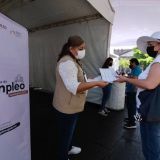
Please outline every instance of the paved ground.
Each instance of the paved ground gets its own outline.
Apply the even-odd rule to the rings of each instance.
[[[140,140],[139,125],[137,129],[127,130],[123,129],[123,119],[126,111],[111,111],[108,117],[103,117],[97,113],[99,106],[91,103],[86,103],[85,110],[80,116],[77,127],[75,137],[75,141],[77,145],[82,147],[82,151],[79,155],[70,157],[70,160],[144,160],[141,150],[141,144]],[[31,132],[32,154],[32,160],[56,160],[56,134],[56,129],[54,119],[54,114],[52,111],[51,103],[52,101],[52,94],[38,91],[31,90],[30,94],[31,108]]]

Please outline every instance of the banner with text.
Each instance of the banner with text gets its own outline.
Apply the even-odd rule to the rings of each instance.
[[[16,23],[0,13],[0,156],[2,160],[31,160],[30,141],[30,125],[29,96],[29,73],[28,40],[28,33],[26,29],[20,25]]]

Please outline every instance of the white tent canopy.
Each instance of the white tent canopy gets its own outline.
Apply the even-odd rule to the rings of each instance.
[[[92,77],[99,75],[99,67],[101,66],[108,54],[108,49],[110,40],[110,36],[111,28],[113,21],[114,11],[111,6],[109,0],[70,0],[66,1],[62,0],[18,0],[5,2],[0,0],[0,10],[12,19],[29,29],[30,46],[30,85],[34,87],[40,87],[47,90],[53,91],[55,83],[55,69],[57,57],[63,45],[67,40],[68,37],[72,35],[79,35],[85,40],[87,47],[87,54],[84,60],[84,68],[88,75]],[[93,89],[88,96],[88,101],[99,103],[100,97],[100,90]]]

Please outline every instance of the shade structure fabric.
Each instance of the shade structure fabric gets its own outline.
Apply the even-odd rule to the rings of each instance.
[[[68,36],[77,35],[81,36],[84,40],[87,46],[86,51],[86,56],[83,61],[85,70],[89,77],[95,77],[99,75],[99,67],[101,67],[108,55],[110,39],[111,27],[113,22],[114,12],[110,4],[109,0],[71,0],[67,1],[61,0],[50,0],[26,1],[23,3],[17,0],[15,2],[7,2],[11,4],[6,5],[2,8],[4,13],[12,19],[29,29],[30,32],[29,37],[29,45],[30,67],[30,86],[36,87],[40,87],[46,90],[54,91],[55,81],[55,68],[58,55],[63,45],[67,40]],[[101,89],[96,89],[90,91],[88,95],[88,100],[96,103],[100,103],[101,95]]]

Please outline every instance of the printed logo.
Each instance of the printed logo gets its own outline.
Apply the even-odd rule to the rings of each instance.
[[[22,37],[22,33],[21,33],[17,31],[12,30],[11,29],[10,34],[16,37]]]
[[[25,84],[23,78],[19,73],[15,78],[14,82],[8,83],[7,80],[1,81],[0,82],[0,93],[2,93],[6,94],[10,97],[21,95],[29,93],[28,92],[28,90],[25,90]]]
[[[2,29],[6,30],[7,28],[8,27],[2,24],[0,24],[0,29]]]
[[[2,124],[0,127],[0,136],[10,131],[11,131],[20,126],[20,122],[14,123],[16,124],[11,124],[11,122],[9,122]]]

